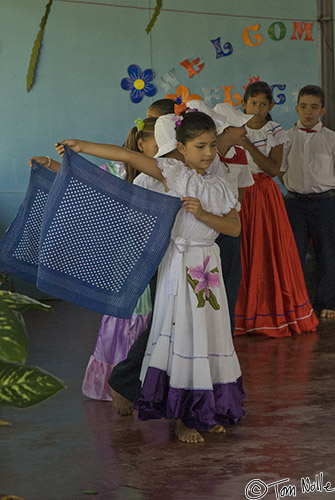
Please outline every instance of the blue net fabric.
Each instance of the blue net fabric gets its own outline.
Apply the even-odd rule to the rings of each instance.
[[[20,277],[29,282],[36,284],[39,255],[39,245],[43,215],[50,189],[56,176],[54,172],[48,170],[34,162],[31,170],[29,184],[23,201],[14,220],[6,232],[0,243],[0,269],[7,272]]]
[[[121,318],[130,318],[138,300],[157,268],[169,244],[170,234],[176,215],[181,206],[180,199],[153,192],[131,184],[109,174],[79,155],[67,149],[63,158],[62,166],[52,186],[45,208],[40,239],[37,287],[46,292],[84,307]]]

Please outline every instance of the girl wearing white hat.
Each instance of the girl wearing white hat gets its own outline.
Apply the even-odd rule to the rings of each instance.
[[[199,109],[212,117],[216,124],[218,133],[217,140],[217,144],[218,154],[209,169],[209,173],[222,177],[228,182],[232,190],[237,195],[240,202],[242,202],[245,188],[255,184],[249,168],[247,158],[244,150],[238,146],[243,146],[244,140],[246,133],[245,125],[252,116],[244,114],[239,110],[228,103],[221,103],[216,105],[214,109],[210,108],[207,104],[202,101],[197,101],[193,100],[186,104],[192,109]],[[216,240],[220,250],[222,271],[226,289],[232,334],[234,333],[235,325],[235,306],[237,301],[242,273],[241,260],[241,234],[237,237],[232,237],[221,233]]]

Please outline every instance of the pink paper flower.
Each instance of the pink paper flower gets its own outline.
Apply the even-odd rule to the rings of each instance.
[[[211,256],[207,256],[202,266],[197,266],[190,268],[188,272],[192,279],[195,279],[199,281],[194,290],[195,294],[204,289],[205,293],[205,297],[209,297],[209,292],[211,288],[215,288],[220,287],[219,275],[218,271],[212,272],[206,270],[208,264]]]

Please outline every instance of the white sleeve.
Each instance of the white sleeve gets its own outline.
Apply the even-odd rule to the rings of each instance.
[[[238,188],[243,188],[248,187],[254,184],[255,182],[248,165],[236,165],[238,166],[240,170],[238,178]],[[234,166],[230,165],[230,168]]]
[[[283,144],[284,148],[289,146],[290,142],[290,140],[287,134],[283,128],[277,123],[275,122],[271,122],[272,126],[268,129],[267,134],[267,154],[269,154],[271,149],[276,146]]]
[[[144,173],[141,173],[134,179],[133,184],[134,184],[149,190],[166,194],[164,186],[161,181],[158,180]]]
[[[284,145],[283,153],[283,157],[282,162],[280,169],[281,172],[286,172],[288,167],[288,155],[290,151],[291,146],[293,137],[294,129],[289,129],[291,130],[287,131],[287,136],[289,140],[289,143]]]
[[[204,176],[187,167],[181,162],[173,159],[163,158],[158,158],[157,163],[163,174],[167,182],[168,188],[172,190],[180,197],[193,197],[199,199],[204,210],[217,215],[222,215],[227,213],[233,208],[237,207],[237,195],[234,194],[227,183],[223,178],[208,174]]]

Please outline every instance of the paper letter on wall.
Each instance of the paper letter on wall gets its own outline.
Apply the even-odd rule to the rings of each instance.
[[[200,73],[202,70],[205,64],[206,63],[203,63],[199,64],[200,58],[196,58],[196,59],[190,62],[188,59],[186,59],[180,63],[179,64],[183,66],[187,71],[190,78],[191,78],[196,74]],[[198,70],[196,70],[192,67],[195,65],[199,65],[198,68]]]
[[[250,26],[246,28],[243,32],[242,36],[245,43],[249,46],[256,46],[261,44],[263,39],[262,35],[258,34],[254,35],[255,41],[256,39],[256,43],[253,43],[249,35],[249,30],[256,31],[259,29],[260,25],[258,24],[256,25]]]

